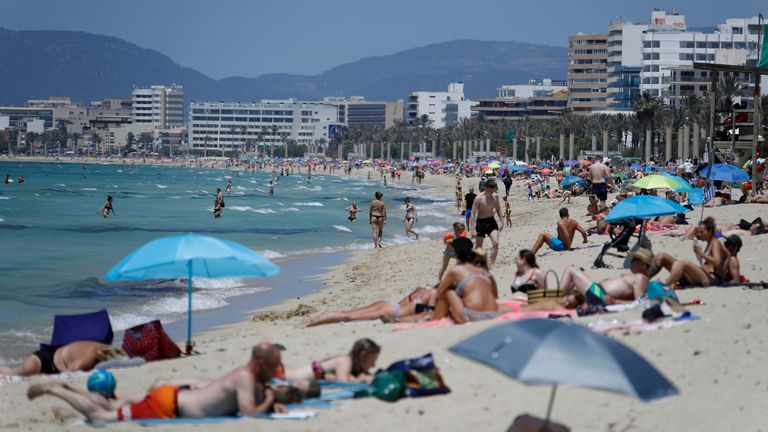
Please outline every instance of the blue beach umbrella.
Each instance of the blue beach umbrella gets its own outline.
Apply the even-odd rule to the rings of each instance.
[[[545,422],[549,421],[557,385],[572,385],[620,393],[647,402],[678,394],[678,390],[664,376],[642,357],[626,346],[610,338],[592,331],[585,327],[560,320],[532,319],[502,324],[480,332],[450,348],[451,352],[482,363],[526,384],[544,384],[553,386]]]
[[[622,200],[611,210],[605,219],[606,223],[628,218],[634,218],[645,219],[659,216],[672,215],[689,211],[688,209],[673,201],[668,199],[650,195],[639,195]]]
[[[741,182],[749,180],[749,175],[743,170],[733,165],[727,164],[713,164],[710,171],[710,169],[703,170],[702,175],[709,178],[710,180],[714,180],[730,182]]]
[[[106,273],[105,278],[110,281],[185,278],[188,282],[188,329],[187,354],[192,352],[191,333],[192,305],[192,277],[213,278],[263,278],[273,276],[280,272],[280,268],[268,259],[241,244],[231,241],[190,233],[185,235],[162,237],[151,241],[133,252],[122,260]]]
[[[568,187],[572,185],[573,184],[580,184],[584,182],[581,178],[574,176],[567,176],[562,179],[561,184],[560,182],[561,187]]]

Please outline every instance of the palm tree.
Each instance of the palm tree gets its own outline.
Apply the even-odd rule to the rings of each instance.
[[[634,107],[638,120],[643,130],[641,137],[641,143],[649,130],[653,136],[656,123],[659,119],[658,116],[663,107],[663,101],[647,92],[644,92],[635,100]],[[652,140],[651,147],[653,147],[653,138]]]
[[[729,111],[732,109],[734,100],[736,97],[743,96],[745,91],[744,85],[733,75],[726,75],[721,77],[717,84],[716,89],[718,96],[722,103],[723,111]]]

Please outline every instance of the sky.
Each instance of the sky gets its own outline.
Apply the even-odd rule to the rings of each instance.
[[[542,0],[531,1],[503,0],[138,0],[0,0],[0,26],[12,30],[72,30],[114,36],[143,47],[159,51],[183,66],[190,67],[217,79],[230,76],[254,77],[266,73],[318,74],[335,66],[370,56],[391,54],[406,49],[457,39],[518,41],[566,47],[568,35],[578,33],[605,33],[610,20],[618,17],[637,23],[646,23],[652,8],[674,9],[685,16],[688,26],[713,26],[731,17],[751,17],[761,12],[768,17],[768,3],[755,0],[718,1],[710,0]]]

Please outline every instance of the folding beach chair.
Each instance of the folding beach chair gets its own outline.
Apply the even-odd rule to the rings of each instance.
[[[702,188],[694,188],[693,191],[688,192],[688,201],[689,205],[694,206],[700,206],[704,204],[704,196]]]

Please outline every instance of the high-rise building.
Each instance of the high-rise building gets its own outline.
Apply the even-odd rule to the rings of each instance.
[[[569,94],[568,105],[574,113],[585,114],[606,109],[608,105],[607,86],[608,70],[607,63],[608,59],[607,34],[580,34],[569,36],[568,65],[568,88]]]
[[[612,111],[632,111],[634,100],[640,95],[640,73],[642,69],[642,33],[649,27],[645,25],[635,24],[618,19],[611,22],[608,29],[608,36],[607,40],[608,50],[607,64],[608,68],[607,89],[608,109]]]
[[[163,129],[179,127],[183,126],[184,102],[183,89],[181,85],[174,84],[170,86],[158,85],[154,85],[148,88],[134,88],[132,100],[132,110],[135,123],[152,123],[156,128]]]
[[[719,24],[714,32],[688,31],[685,22],[685,16],[676,13],[654,10],[651,14],[651,22],[643,35],[642,44],[643,67],[641,74],[640,92],[647,92],[655,96],[663,98],[674,106],[678,98],[670,93],[673,68],[692,68],[694,62],[715,63],[718,57],[730,63],[734,63],[734,59],[743,58],[743,65],[757,60],[757,43],[760,31],[758,17],[743,19],[727,19],[725,23]],[[685,91],[693,90],[687,86],[696,84],[685,84]]]
[[[557,116],[566,108],[568,96],[566,81],[554,81],[550,79],[545,79],[541,81],[531,80],[527,84],[503,85],[497,89],[497,99],[478,99],[477,104],[472,107],[473,114],[483,116],[487,121],[514,120],[526,117],[537,118],[552,118]]]
[[[405,117],[406,122],[411,123],[424,115],[428,116],[433,128],[437,129],[456,124],[462,119],[471,117],[471,109],[473,102],[469,100],[465,99],[463,83],[450,83],[446,92],[428,92],[422,91],[412,92],[407,98]]]
[[[290,139],[300,145],[314,145],[323,140],[327,143],[329,139],[329,127],[338,123],[338,107],[320,102],[308,102],[289,99],[287,100],[263,100],[258,103],[245,103],[231,102],[227,103],[191,102],[189,110],[189,143],[192,150],[232,151],[242,150],[244,146],[263,145],[281,146]]]

